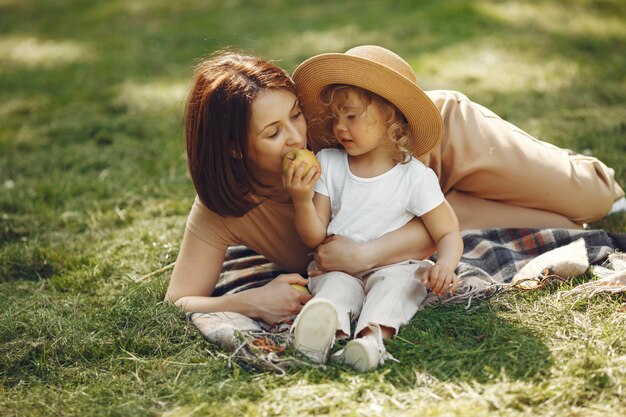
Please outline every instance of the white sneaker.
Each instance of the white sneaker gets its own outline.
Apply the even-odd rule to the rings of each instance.
[[[611,209],[608,214],[612,214],[621,212],[626,211],[626,198],[622,197],[622,198],[618,200],[613,204]]]
[[[336,310],[333,304],[328,300],[324,298],[312,298],[303,308],[295,320],[292,328],[294,333],[294,347],[306,356],[311,360],[317,363],[326,363],[331,348],[335,341],[335,336],[338,325],[338,319]]]
[[[344,349],[333,355],[333,359],[336,359],[353,368],[361,372],[367,371],[376,368],[384,363],[386,358],[398,362],[393,356],[387,353],[383,342],[381,328],[373,325],[368,327],[374,332],[374,338],[368,337],[354,339],[347,343]]]

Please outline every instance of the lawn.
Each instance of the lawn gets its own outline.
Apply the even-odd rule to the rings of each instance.
[[[336,365],[324,370],[306,367],[291,370],[285,375],[249,370],[229,361],[226,353],[207,343],[177,308],[161,303],[170,277],[168,269],[143,280],[138,279],[175,261],[194,191],[186,169],[182,124],[183,104],[196,59],[228,45],[275,61],[290,72],[301,61],[315,53],[343,51],[357,44],[381,44],[399,53],[413,66],[424,89],[457,89],[534,135],[559,146],[595,155],[615,169],[618,182],[626,185],[626,3],[620,0],[492,0],[352,1],[227,0],[219,1],[109,0],[0,0],[0,416],[300,416],[304,415],[447,416],[613,416],[626,409],[626,300],[623,296],[559,297],[568,283],[535,292],[501,293],[489,300],[466,306],[434,306],[419,313],[387,347],[400,361],[364,375]],[[590,226],[626,233],[626,214],[616,214]]]

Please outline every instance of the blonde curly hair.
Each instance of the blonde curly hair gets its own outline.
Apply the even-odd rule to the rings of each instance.
[[[410,132],[410,128],[405,117],[397,107],[384,98],[376,94],[365,89],[350,85],[340,84],[333,84],[325,87],[321,93],[321,101],[325,110],[325,120],[322,121],[323,127],[320,132],[322,136],[321,141],[328,147],[339,147],[339,141],[334,137],[333,130],[333,121],[338,113],[341,109],[337,102],[338,96],[345,99],[350,91],[355,92],[366,107],[373,103],[379,106],[385,117],[383,121],[387,128],[387,139],[391,141],[395,146],[400,156],[395,162],[400,163],[408,163],[412,155],[409,148]]]

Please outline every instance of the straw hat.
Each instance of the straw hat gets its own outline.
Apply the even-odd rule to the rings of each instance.
[[[308,121],[319,117],[324,113],[319,95],[325,86],[332,84],[346,84],[360,87],[375,93],[393,103],[405,116],[411,129],[411,148],[416,158],[432,151],[440,142],[444,128],[440,112],[427,95],[417,85],[416,77],[410,65],[398,55],[380,46],[365,45],[352,48],[345,53],[326,53],[309,58],[297,67],[292,76],[300,95],[301,104]],[[315,142],[317,135],[313,135],[311,144],[314,150],[320,147]]]

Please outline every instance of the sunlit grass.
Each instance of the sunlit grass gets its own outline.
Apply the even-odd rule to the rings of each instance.
[[[323,52],[340,52],[357,44],[380,44],[396,51],[411,63],[423,88],[458,89],[534,135],[557,145],[598,156],[616,170],[616,179],[626,184],[625,100],[626,6],[618,0],[481,1],[445,0],[374,2],[328,0],[304,4],[287,0],[257,1],[112,1],[66,0],[53,2],[0,0],[0,416],[42,415],[292,416],[311,415],[441,416],[614,415],[625,407],[626,362],[624,297],[559,297],[568,286],[528,293],[502,294],[465,310],[463,306],[432,307],[421,312],[387,347],[402,362],[363,375],[333,364],[326,369],[293,369],[284,376],[245,369],[227,359],[227,353],[207,343],[177,309],[161,303],[169,278],[168,270],[140,279],[174,262],[194,194],[184,159],[182,108],[196,59],[227,46],[264,56],[291,70],[306,57]],[[626,233],[626,214],[615,214],[591,226]]]
[[[281,36],[278,34],[273,37],[271,47],[279,51],[284,51],[287,56],[296,56],[300,54],[303,49],[311,52],[311,55],[319,54],[329,52],[339,52],[347,50],[355,45],[364,44],[386,45],[392,43],[392,38],[388,35],[377,31],[364,29],[352,24],[349,24],[320,31],[308,30],[302,31],[295,33],[291,36]],[[272,51],[272,56],[277,55]]]
[[[174,110],[183,108],[183,101],[190,84],[180,83],[168,83],[164,82],[144,83],[139,83],[127,81],[119,87],[119,92],[117,97],[114,101],[115,104],[123,106],[127,108],[129,113],[150,113],[163,110]]]
[[[482,38],[455,44],[431,53],[422,55],[417,59],[412,61],[413,65],[426,74],[432,74],[425,80],[429,85],[446,86],[451,89],[460,89],[468,85],[474,90],[486,92],[497,92],[501,94],[537,92],[553,93],[569,87],[581,76],[579,63],[574,60],[556,56],[552,57],[541,56],[540,51],[524,52],[513,50],[506,42]]]
[[[88,46],[75,41],[56,41],[31,37],[10,37],[8,38],[0,38],[0,62],[5,61],[5,65],[15,65],[25,68],[33,68],[37,67],[50,68],[77,62],[84,62],[90,60],[93,56],[92,52]]]
[[[487,15],[494,17],[508,25],[521,28],[536,27],[549,33],[564,35],[572,35],[588,37],[609,38],[624,38],[626,34],[626,28],[621,15],[609,15],[591,10],[583,4],[577,4],[573,2],[569,4],[564,3],[558,4],[534,1],[530,2],[508,1],[501,2],[486,1],[477,3],[477,8]],[[610,2],[597,2],[598,6],[605,4],[610,5]],[[564,6],[568,8],[564,14]]]

